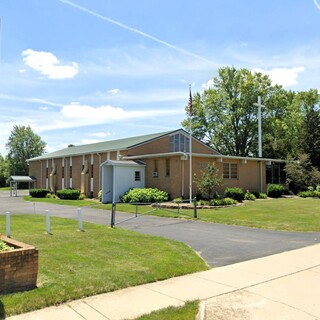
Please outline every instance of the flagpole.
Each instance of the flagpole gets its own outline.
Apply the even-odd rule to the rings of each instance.
[[[192,116],[193,112],[192,107],[192,102],[191,85],[189,85],[189,202],[192,203]]]

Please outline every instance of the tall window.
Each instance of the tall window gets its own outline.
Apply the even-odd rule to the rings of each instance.
[[[62,178],[64,178],[65,172],[65,168],[63,165],[61,168]]]
[[[238,179],[238,164],[234,163],[224,163],[223,166],[223,178],[226,179]]]
[[[69,177],[72,178],[72,166],[70,166],[69,171]]]
[[[166,175],[168,178],[170,175],[170,159],[166,159],[165,161],[165,165]]]
[[[94,168],[92,163],[91,165],[91,178],[93,178],[94,174]]]
[[[177,134],[170,136],[170,140],[171,152],[189,152],[189,141],[190,143],[189,137],[179,133],[180,134]]]
[[[154,170],[152,171],[157,172],[158,172],[158,160],[154,160]]]

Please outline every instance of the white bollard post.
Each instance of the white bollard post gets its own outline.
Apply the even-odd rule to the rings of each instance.
[[[81,232],[84,231],[83,228],[83,223],[82,212],[81,208],[78,208],[77,211],[78,214],[79,228]]]
[[[49,235],[51,232],[50,219],[50,215],[49,210],[45,210],[46,214],[46,230]]]
[[[11,227],[10,223],[11,225],[10,216],[10,212],[6,212],[6,235],[9,239],[11,235]]]

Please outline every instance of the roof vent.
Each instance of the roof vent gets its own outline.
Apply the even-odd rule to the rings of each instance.
[[[76,145],[70,144],[69,143],[68,148],[73,147]]]

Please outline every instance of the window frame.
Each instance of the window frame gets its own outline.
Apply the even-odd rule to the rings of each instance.
[[[223,163],[223,179],[234,180],[238,180],[239,178],[239,164],[237,163]]]

